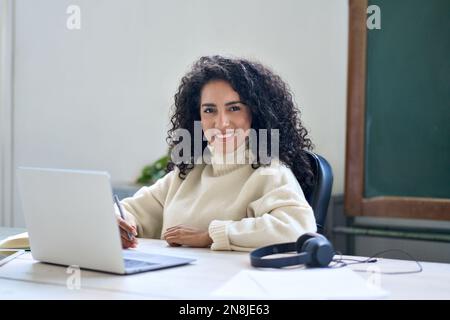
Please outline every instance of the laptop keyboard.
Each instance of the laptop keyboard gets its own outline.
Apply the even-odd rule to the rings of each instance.
[[[154,265],[156,263],[145,262],[147,261],[136,260],[128,259],[124,259],[125,267],[126,269],[131,268],[136,269],[134,268],[146,267],[150,265]]]
[[[124,260],[125,272],[127,274],[129,274],[146,271],[155,270],[183,265],[194,261],[194,259],[177,257],[155,254],[144,253],[139,251],[133,250],[123,250],[122,255]]]

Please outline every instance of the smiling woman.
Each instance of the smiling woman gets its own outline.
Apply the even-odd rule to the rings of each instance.
[[[175,103],[167,140],[173,156],[167,167],[168,173],[151,186],[141,188],[134,196],[122,200],[126,220],[121,219],[117,210],[124,247],[134,247],[138,244],[136,238],[129,239],[126,232],[137,233],[138,237],[163,238],[172,246],[210,247],[214,250],[237,250],[248,251],[260,246],[281,242],[295,241],[303,233],[316,231],[316,224],[313,212],[306,200],[303,192],[311,186],[313,176],[304,149],[311,149],[311,142],[307,137],[307,132],[301,123],[298,110],[295,105],[288,87],[281,78],[261,64],[243,59],[235,59],[218,56],[201,57],[183,78],[175,96]],[[272,130],[278,130],[277,153],[272,150],[273,143],[267,144],[256,134],[256,149],[250,148],[253,131],[264,131],[269,142],[273,139]],[[180,144],[186,144],[190,147],[181,151],[191,153],[181,161],[175,161],[175,152]],[[268,146],[273,160],[268,163],[261,161],[261,149]],[[194,146],[200,144],[206,152],[198,154],[194,152]],[[180,140],[176,133],[181,130],[188,133]],[[201,126],[201,134],[196,134],[195,127]],[[211,161],[197,161],[205,156]]]

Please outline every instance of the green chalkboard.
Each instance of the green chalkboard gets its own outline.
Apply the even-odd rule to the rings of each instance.
[[[369,1],[368,5],[378,5],[381,13],[381,29],[367,30],[366,90],[364,170],[364,197],[391,196],[441,198],[450,198],[450,0],[378,0]]]

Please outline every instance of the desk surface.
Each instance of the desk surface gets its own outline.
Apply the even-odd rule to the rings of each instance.
[[[248,253],[236,252],[219,252],[206,249],[179,247],[169,247],[165,241],[146,239],[140,239],[139,246],[139,251],[196,258],[195,263],[185,266],[126,276],[116,275],[86,270],[81,270],[80,289],[72,289],[67,285],[70,275],[65,267],[41,263],[33,260],[30,253],[26,253],[0,267],[0,299],[186,299],[218,299],[211,294],[240,271],[253,269],[249,263]],[[450,264],[421,262],[424,271],[420,273],[397,275],[380,275],[380,284],[382,288],[390,292],[389,299],[450,299]],[[415,262],[410,261],[387,259],[379,259],[375,265],[381,270],[397,271],[414,270],[418,267]],[[355,270],[363,270],[367,268],[368,264],[348,266]],[[361,277],[368,279],[373,273],[357,272]]]

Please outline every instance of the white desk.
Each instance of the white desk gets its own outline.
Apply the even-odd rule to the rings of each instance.
[[[219,299],[211,294],[236,274],[244,269],[251,270],[248,253],[232,252],[218,252],[205,249],[169,247],[165,241],[145,239],[140,239],[139,246],[140,251],[190,257],[197,259],[194,264],[151,272],[124,276],[91,271],[81,270],[81,278],[80,289],[69,289],[66,283],[69,276],[65,267],[41,263],[34,261],[29,252],[0,267],[0,299],[135,299]],[[399,275],[380,275],[380,283],[382,288],[390,292],[389,299],[450,299],[450,264],[433,263],[421,262],[423,269],[422,273]],[[375,264],[370,264],[371,267],[377,266],[382,270],[413,270],[418,267],[414,262],[408,261],[385,259],[381,259]],[[358,270],[367,268],[368,264],[349,266],[353,269]],[[370,273],[358,272],[363,278],[374,276]]]

